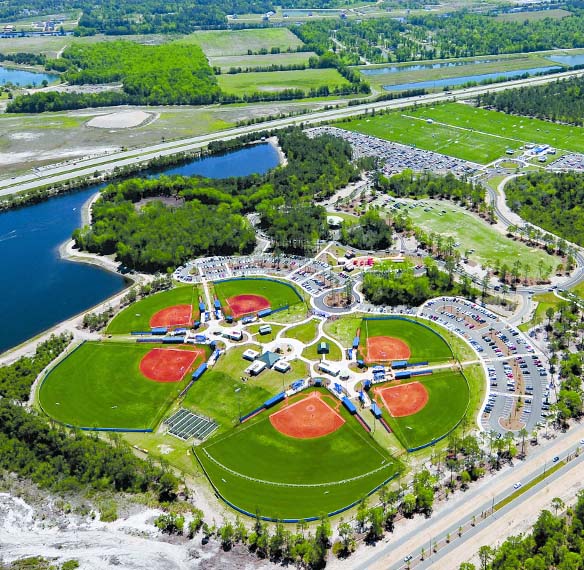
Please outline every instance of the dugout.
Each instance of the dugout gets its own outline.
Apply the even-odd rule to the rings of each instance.
[[[215,299],[214,303],[214,307],[216,310],[220,310],[221,308],[221,303],[219,299]]]
[[[356,407],[346,395],[342,399],[342,403],[349,412],[349,413],[353,414],[353,415],[357,413],[357,409]]]
[[[267,309],[260,310],[257,314],[258,318],[263,318],[272,314],[272,309],[268,308]]]
[[[408,371],[400,371],[395,373],[395,378],[396,380],[400,380],[407,379],[411,377],[411,373]]]
[[[358,349],[360,341],[360,337],[359,336],[355,336],[353,340],[352,348],[357,349]]]
[[[192,375],[192,379],[193,381],[197,381],[203,374],[207,369],[207,365],[206,363],[202,363],[193,373]]]
[[[401,360],[397,361],[393,361],[391,365],[392,369],[400,370],[401,369],[406,369],[408,366],[408,361],[406,360]]]
[[[204,303],[202,302],[200,302],[199,305],[199,310],[202,314],[203,313],[206,311],[206,307]]]
[[[281,392],[269,399],[264,403],[264,407],[267,408],[273,407],[275,405],[284,400],[286,396],[285,392]]]
[[[370,410],[374,417],[378,419],[382,417],[382,412],[378,405],[374,402],[372,402]]]
[[[168,331],[168,327],[153,327],[150,332],[150,334],[155,335],[166,335]]]

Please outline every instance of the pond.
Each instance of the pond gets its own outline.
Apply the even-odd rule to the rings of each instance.
[[[0,85],[4,85],[8,83],[15,85],[25,86],[30,85],[39,86],[45,79],[48,83],[52,83],[58,80],[59,76],[55,74],[52,74],[21,69],[0,66]]]

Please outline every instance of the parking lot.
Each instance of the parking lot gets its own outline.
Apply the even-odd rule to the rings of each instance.
[[[547,166],[546,169],[551,170],[571,170],[569,171],[578,170],[584,170],[584,154],[567,154],[559,158]]]
[[[485,430],[493,430],[501,434],[510,431],[516,432],[524,427],[530,433],[548,414],[555,395],[549,372],[548,365],[544,357],[537,353],[527,337],[517,329],[507,324],[486,308],[466,300],[443,297],[429,301],[419,309],[419,315],[439,323],[460,336],[464,337],[477,353],[483,365],[489,381],[488,392],[481,414],[481,423]]]
[[[476,164],[437,153],[383,140],[378,138],[333,127],[316,127],[305,131],[309,138],[323,134],[330,134],[344,139],[352,145],[354,159],[369,156],[379,157],[381,166],[381,171],[388,176],[396,174],[408,169],[419,172],[430,171],[437,173],[451,173],[457,176],[469,176],[475,174],[480,167]]]

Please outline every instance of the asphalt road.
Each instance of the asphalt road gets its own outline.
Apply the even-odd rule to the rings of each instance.
[[[91,176],[97,171],[101,172],[112,171],[115,167],[119,167],[138,164],[162,156],[200,149],[212,141],[233,139],[244,134],[264,129],[272,129],[301,124],[314,124],[363,114],[373,109],[397,109],[410,106],[415,102],[422,104],[443,102],[449,100],[472,97],[482,93],[501,91],[507,89],[547,83],[558,79],[584,74],[584,70],[555,74],[550,76],[534,77],[497,84],[474,87],[457,91],[453,94],[440,93],[360,105],[338,109],[317,112],[301,116],[285,118],[248,126],[233,128],[210,134],[164,143],[127,151],[114,152],[108,155],[57,165],[51,168],[45,168],[17,177],[0,180],[0,196],[21,192],[42,186],[66,181],[83,176]]]

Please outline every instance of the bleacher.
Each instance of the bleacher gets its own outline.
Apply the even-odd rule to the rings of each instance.
[[[195,414],[185,409],[181,409],[165,420],[164,423],[169,426],[168,433],[180,439],[185,441],[192,437],[202,441],[217,429],[218,425],[215,421]]]

